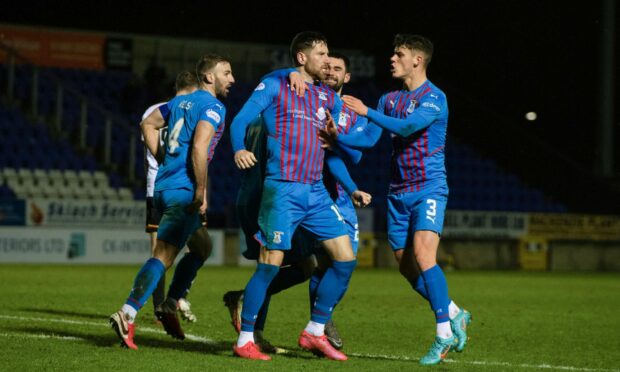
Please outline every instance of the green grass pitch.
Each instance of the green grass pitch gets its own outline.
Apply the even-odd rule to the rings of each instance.
[[[138,266],[88,266],[0,265],[0,351],[0,371],[71,370],[160,371],[194,370],[198,371],[323,370],[389,371],[426,369],[418,365],[418,360],[427,350],[434,337],[434,318],[428,306],[393,269],[359,269],[354,273],[348,293],[335,312],[334,319],[345,342],[344,352],[351,357],[346,363],[320,359],[296,347],[297,337],[308,321],[307,285],[303,284],[275,296],[272,300],[265,335],[275,345],[287,349],[288,353],[274,356],[271,362],[241,360],[232,356],[231,347],[236,337],[222,301],[223,292],[242,288],[254,270],[250,268],[205,267],[201,270],[189,297],[199,321],[194,324],[184,324],[185,331],[196,338],[177,341],[162,333],[153,320],[152,303],[148,303],[138,317],[136,342],[141,348],[137,351],[122,349],[107,322],[107,317],[121,306],[130,289]],[[452,299],[473,313],[469,344],[463,353],[450,353],[446,361],[435,370],[476,371],[547,370],[572,371],[620,371],[620,274],[577,274],[502,272],[448,272],[447,276]]]

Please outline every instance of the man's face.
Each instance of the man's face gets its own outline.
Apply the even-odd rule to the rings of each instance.
[[[306,57],[306,62],[304,66],[305,71],[310,75],[316,80],[324,81],[326,73],[329,63],[328,50],[327,43],[320,42],[313,45],[312,49],[303,52]]]
[[[234,84],[235,80],[232,73],[232,69],[229,62],[220,62],[214,67],[213,72],[215,80],[214,83],[215,88],[216,96],[223,97],[227,97],[230,87]]]
[[[414,69],[414,65],[418,64],[419,54],[415,54],[411,49],[401,46],[394,49],[394,53],[390,60],[391,60],[391,69],[392,77],[395,78],[402,79],[406,77],[411,75]]]
[[[334,91],[339,92],[344,84],[349,82],[350,78],[350,73],[346,72],[346,67],[344,62],[342,59],[331,57],[329,57],[329,63],[326,74],[325,79],[323,82],[325,84],[334,90]]]

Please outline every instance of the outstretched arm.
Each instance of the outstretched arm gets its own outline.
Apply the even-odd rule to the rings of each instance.
[[[346,105],[353,111],[360,115],[366,116],[371,121],[375,124],[395,134],[406,137],[427,127],[435,121],[441,111],[436,103],[426,107],[422,106],[403,119],[396,118],[383,114],[364,105],[362,101],[352,96],[343,96],[342,98]]]
[[[382,128],[369,121],[360,115],[359,124],[355,124],[353,128],[348,133],[339,135],[337,137],[337,141],[339,144],[348,146],[357,149],[366,149],[374,146],[380,138],[382,133]]]
[[[275,70],[266,75],[261,78],[261,81],[267,78],[278,78],[287,77],[289,80],[290,89],[296,93],[299,97],[303,97],[305,93],[307,87],[305,81],[302,76],[300,72],[295,68],[284,68]]]

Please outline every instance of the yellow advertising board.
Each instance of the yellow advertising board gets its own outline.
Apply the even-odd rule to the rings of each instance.
[[[534,213],[529,214],[528,229],[528,235],[533,236],[542,236],[550,240],[578,240],[582,239],[591,240],[620,240],[620,216],[589,215],[573,214],[539,214]]]

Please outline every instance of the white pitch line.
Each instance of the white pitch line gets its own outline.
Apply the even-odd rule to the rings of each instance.
[[[620,372],[618,369],[609,369],[587,368],[568,366],[557,366],[546,364],[541,364],[537,365],[531,364],[514,364],[506,362],[480,361],[459,361],[452,359],[447,359],[443,361],[452,364],[464,364],[486,366],[494,366],[512,368],[537,369],[549,369],[580,372]],[[7,315],[0,315],[0,318],[27,321],[51,322],[56,323],[94,326],[101,327],[109,327],[108,323],[82,321],[63,319],[32,317],[26,317]],[[420,359],[404,356],[384,355],[380,355],[357,353],[348,353],[349,356],[367,358],[401,361],[417,361]],[[47,338],[67,340],[83,340],[82,338],[76,337],[39,334],[40,335],[25,335],[22,337],[39,338]],[[186,338],[190,340],[207,344],[217,344],[217,342],[205,337],[190,334],[186,334]],[[165,332],[158,329],[144,327],[140,327],[138,331],[143,332],[159,334],[165,334]],[[21,337],[22,335],[6,333],[0,333],[0,337]]]
[[[0,337],[5,337],[24,338],[47,339],[55,339],[71,341],[84,341],[84,339],[82,338],[70,336],[61,336],[53,334],[27,334],[7,333],[0,333]]]
[[[493,366],[513,368],[517,367],[531,369],[548,369],[583,372],[619,372],[620,370],[616,369],[609,369],[587,368],[568,366],[558,366],[546,364],[535,365],[531,364],[514,364],[506,362],[478,361],[466,361],[450,359],[445,359],[444,363],[464,364],[486,366]],[[360,357],[401,361],[419,361],[419,358],[416,358],[404,356],[380,355],[353,353],[347,353],[348,356]]]

